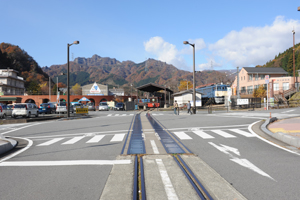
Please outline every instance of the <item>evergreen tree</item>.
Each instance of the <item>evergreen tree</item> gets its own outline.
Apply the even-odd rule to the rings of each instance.
[[[287,70],[286,70],[289,74],[289,76],[292,76],[293,74],[293,55],[292,53],[289,57],[287,65]]]

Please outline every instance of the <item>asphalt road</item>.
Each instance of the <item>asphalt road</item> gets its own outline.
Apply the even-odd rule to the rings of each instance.
[[[254,123],[270,116],[270,111],[272,117],[286,117],[299,116],[300,108],[295,109],[289,109],[266,111],[255,111],[227,113],[225,112],[218,112],[211,114],[202,113],[194,115],[184,115],[176,116],[171,112],[168,114],[164,113],[155,113],[154,117],[160,121],[170,132],[175,133],[182,143],[214,169],[248,199],[296,199],[300,196],[300,192],[298,184],[300,176],[298,167],[300,163],[299,155],[294,154],[273,146],[263,141],[254,135],[247,129]]]
[[[112,162],[119,162],[115,159],[120,153],[135,112],[99,111],[90,113],[92,118],[68,120],[59,120],[24,124],[4,125],[0,127],[0,132],[6,136],[25,138],[32,145],[23,152],[0,164],[0,183],[1,199],[99,199],[112,168]],[[215,112],[211,115],[202,110],[195,115],[188,115],[183,111],[179,117],[170,112],[152,112],[152,116],[156,118],[188,148],[214,169],[248,199],[297,199],[300,195],[298,188],[299,176],[298,167],[300,163],[299,156],[271,145],[260,139],[249,131],[249,126],[270,116],[286,117],[299,116],[300,108],[265,111],[231,112]]]
[[[1,199],[99,199],[113,164],[94,164],[94,162],[99,162],[114,161],[121,151],[123,142],[129,128],[134,112],[118,112],[110,111],[108,112],[91,112],[93,118],[69,120],[52,121],[13,125],[7,126],[2,128],[1,132],[6,136],[25,138],[29,141],[32,141],[32,146],[22,153],[4,162],[11,166],[0,166],[0,180]],[[122,114],[117,117],[116,114]]]

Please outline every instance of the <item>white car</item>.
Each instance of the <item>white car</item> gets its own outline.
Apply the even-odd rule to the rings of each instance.
[[[32,103],[16,103],[14,106],[12,113],[12,117],[15,118],[18,116],[28,117],[28,118],[32,116],[30,115],[35,115],[35,117],[38,117],[39,113],[37,105],[36,105]]]
[[[107,102],[100,102],[99,107],[99,111],[104,110],[108,111],[109,110]]]
[[[56,113],[67,113],[67,106],[66,102],[61,102],[57,104],[56,107]],[[70,112],[73,113],[74,112],[73,107],[74,106],[70,105]]]

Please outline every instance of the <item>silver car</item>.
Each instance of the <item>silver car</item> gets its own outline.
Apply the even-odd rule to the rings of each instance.
[[[8,116],[12,116],[13,106],[11,105],[2,105],[3,115],[2,113],[2,118],[6,118]]]
[[[15,118],[18,116],[28,117],[28,118],[32,116],[30,115],[35,115],[35,117],[38,117],[39,113],[37,105],[36,105],[33,103],[16,103],[14,106],[12,114],[12,117]]]
[[[99,107],[99,111],[104,110],[108,111],[109,110],[107,102],[100,102]]]
[[[56,109],[56,113],[67,113],[67,106],[66,102],[61,102],[57,104]],[[73,107],[74,106],[70,105],[70,112],[73,113],[74,112]]]

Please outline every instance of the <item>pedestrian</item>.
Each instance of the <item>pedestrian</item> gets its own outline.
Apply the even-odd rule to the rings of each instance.
[[[175,106],[177,111],[177,115],[179,115],[179,104],[176,102]]]
[[[189,114],[192,115],[191,109],[191,105],[190,101],[188,101],[187,108],[188,109],[187,113],[191,113]]]
[[[174,106],[174,112],[175,116],[177,114],[177,110],[176,112],[178,105],[176,100],[175,99]]]

